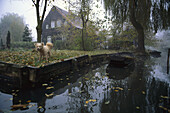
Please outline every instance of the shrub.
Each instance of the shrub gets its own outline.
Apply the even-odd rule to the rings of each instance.
[[[13,42],[12,44],[11,42],[11,47],[14,48],[19,48],[30,49],[35,48],[34,43],[35,42]]]

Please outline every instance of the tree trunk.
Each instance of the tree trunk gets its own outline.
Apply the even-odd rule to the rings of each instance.
[[[82,48],[85,52],[84,40],[84,29],[82,27]]]
[[[36,28],[37,32],[37,42],[40,43],[41,43],[41,39],[42,29],[42,25],[38,25]]]
[[[47,1],[49,0],[45,0],[45,2],[42,16],[40,16],[40,9],[39,11],[40,4],[39,6],[40,0],[35,0],[37,1],[33,0],[32,1],[36,8],[37,21],[37,25],[38,24],[36,28],[37,32],[37,42],[39,42],[40,44],[41,40],[42,29],[42,25],[44,18],[45,14],[47,5]]]
[[[130,4],[129,9],[130,7],[130,20],[132,24],[135,28],[137,30],[138,36],[138,43],[137,52],[145,53],[144,40],[144,30],[142,26],[139,22],[136,21],[135,12],[135,0],[130,0],[129,6]]]

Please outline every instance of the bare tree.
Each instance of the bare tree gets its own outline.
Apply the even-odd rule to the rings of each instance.
[[[32,0],[33,4],[35,5],[37,18],[37,28],[36,26],[37,34],[37,42],[41,42],[42,27],[42,25],[44,18],[47,6],[47,2],[48,0]],[[44,1],[44,6],[42,15],[41,17],[40,10],[40,1],[43,3]]]

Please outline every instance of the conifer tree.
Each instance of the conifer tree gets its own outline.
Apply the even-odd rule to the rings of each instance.
[[[23,36],[23,41],[30,42],[32,41],[31,33],[31,29],[30,31],[27,25],[26,25],[24,29]]]
[[[10,41],[11,43],[10,35],[10,31],[8,31],[6,41],[6,45],[9,50],[10,48]]]

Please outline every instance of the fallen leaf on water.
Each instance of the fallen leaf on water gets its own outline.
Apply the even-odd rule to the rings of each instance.
[[[28,104],[18,104],[10,106],[14,109],[19,109],[26,108],[30,105]]]
[[[42,86],[47,86],[49,84],[42,84]]]
[[[87,104],[90,102],[96,102],[96,100],[95,99],[91,99],[85,102]]]
[[[10,100],[13,100],[13,98],[10,98]]]
[[[89,80],[89,78],[85,78],[85,80]]]
[[[145,91],[142,91],[142,94],[146,94]]]
[[[47,87],[46,89],[50,89],[54,88],[52,85],[51,87]]]
[[[54,95],[54,93],[50,93],[52,94],[46,94],[45,93],[46,97],[50,97]]]
[[[37,107],[41,109],[43,107],[41,106]]]
[[[140,109],[139,105],[138,107],[137,105],[136,109]]]
[[[30,100],[26,101],[29,103],[32,101]]]
[[[170,110],[162,106],[159,106],[159,108],[161,108],[166,111],[168,110]],[[170,111],[168,111],[168,112],[169,112]]]
[[[69,80],[69,78],[66,78],[66,80]]]
[[[170,97],[166,96],[162,96],[162,95],[159,97],[166,99],[170,98]]]
[[[170,109],[168,109],[168,112],[170,113]]]
[[[120,87],[116,87],[116,89],[122,90],[124,89]]]
[[[93,99],[90,99],[89,102],[95,102],[97,100]]]
[[[120,90],[115,90],[113,91],[118,92]]]
[[[84,104],[85,108],[87,105],[88,104]]]
[[[109,104],[110,102],[111,101],[106,101],[105,104]]]

